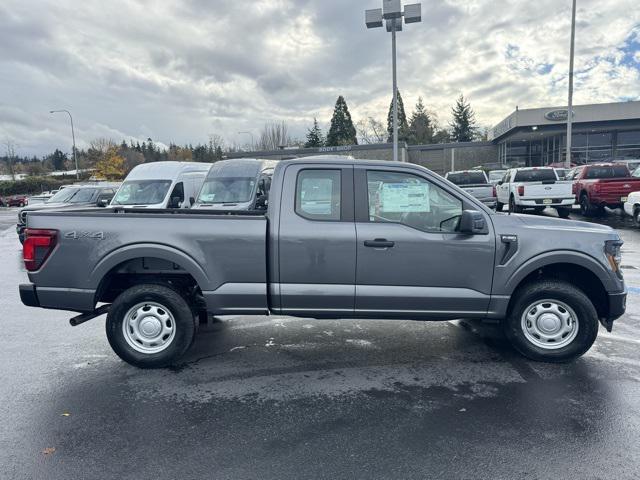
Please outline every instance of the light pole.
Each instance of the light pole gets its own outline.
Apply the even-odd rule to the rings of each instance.
[[[386,30],[392,34],[392,66],[393,100],[393,160],[398,162],[398,118],[397,95],[396,54],[396,31],[402,31],[402,16],[406,24],[421,22],[421,3],[406,5],[403,12],[401,0],[383,0],[383,8],[365,10],[365,21],[367,28],[375,28],[382,27],[384,19],[386,26]]]
[[[240,134],[246,134],[251,136],[251,147],[252,151],[255,150],[254,136],[252,132],[248,131],[241,131],[237,133]]]
[[[50,114],[59,113],[67,113],[69,116],[71,124],[72,139],[73,145],[73,156],[75,165],[76,173],[76,179],[79,179],[79,171],[77,157],[76,153],[75,138],[74,128],[72,114],[67,110],[64,109],[60,110],[54,110],[50,111]]]
[[[568,170],[571,166],[572,129],[572,122],[573,112],[572,108],[573,102],[573,87],[574,65],[574,55],[575,33],[576,7],[576,0],[573,0],[572,5],[571,37],[570,44],[570,56],[569,77],[568,98],[567,121],[567,128],[566,155],[565,166]]]

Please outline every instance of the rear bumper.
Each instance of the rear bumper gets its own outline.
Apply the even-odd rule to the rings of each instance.
[[[90,312],[94,310],[95,306],[95,290],[67,288],[43,287],[39,288],[32,284],[20,284],[19,289],[20,297],[23,304],[27,306],[70,311],[85,312]]]
[[[610,206],[614,206],[618,207],[623,205],[628,197],[629,194],[622,193],[610,194],[605,194],[599,193],[596,195],[590,195],[590,202],[594,205]]]
[[[30,307],[40,307],[39,301],[37,296],[36,289],[35,285],[31,284],[20,284],[19,287],[20,298],[23,304]]]
[[[544,201],[545,199],[540,198],[534,199],[530,199],[522,198],[516,201],[516,205],[527,208],[540,207],[553,207],[564,206],[568,207],[572,206],[575,202],[575,197],[568,197],[566,198],[551,198],[551,203],[545,203]]]

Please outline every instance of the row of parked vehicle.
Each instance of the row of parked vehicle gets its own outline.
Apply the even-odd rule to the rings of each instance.
[[[64,187],[45,201],[27,206],[19,211],[16,229],[21,242],[23,242],[27,216],[32,212],[46,210],[62,210],[92,207],[115,207],[119,209],[166,209],[241,210],[249,211],[266,209],[269,189],[275,161],[252,159],[239,159],[218,162],[214,164],[191,162],[158,162],[139,165],[132,170],[122,183],[108,183],[104,182],[76,184]],[[25,201],[17,206],[25,206],[29,202]]]
[[[448,180],[464,189],[487,205],[500,211],[507,205],[510,212],[519,213],[527,211],[539,212],[548,207],[555,208],[561,218],[568,218],[574,204],[579,204],[582,215],[589,216],[603,213],[605,208],[621,208],[640,225],[640,169],[635,169],[633,174],[626,163],[594,163],[580,166],[568,170],[551,167],[531,167],[492,171],[487,175],[483,170],[470,170],[450,172],[445,176]]]

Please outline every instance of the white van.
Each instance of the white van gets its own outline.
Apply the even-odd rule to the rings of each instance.
[[[263,210],[267,208],[269,191],[274,168],[278,161],[274,160],[252,159],[245,158],[224,160],[214,163],[199,193],[194,208],[201,209],[212,209],[240,211]]]
[[[111,201],[110,206],[130,208],[170,208],[174,209],[191,207],[191,199],[196,197],[212,164],[192,162],[162,161],[142,164],[133,168],[124,181]]]

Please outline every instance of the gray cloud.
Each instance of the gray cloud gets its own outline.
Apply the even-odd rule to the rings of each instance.
[[[70,150],[67,118],[47,114],[51,108],[67,108],[73,111],[80,145],[84,146],[96,136],[145,139],[151,137],[158,142],[195,143],[205,141],[211,132],[222,134],[229,142],[245,141],[236,134],[243,129],[258,132],[265,121],[287,119],[294,134],[302,138],[314,115],[327,126],[337,94],[345,95],[355,120],[370,115],[385,121],[390,95],[390,38],[382,29],[368,31],[364,25],[364,8],[376,8],[380,1],[306,0],[185,0],[178,2],[70,0],[4,0],[0,8],[0,137],[14,139],[21,153],[41,155],[57,147]],[[569,7],[554,0],[450,1],[423,2],[423,23],[409,26],[398,35],[400,87],[408,110],[420,95],[445,125],[457,94],[466,93],[480,122],[489,126],[509,114],[516,104],[522,107],[563,104],[566,94]],[[627,60],[638,56],[638,42],[629,40],[640,31],[640,17],[634,0],[581,0],[578,13],[576,103],[638,98],[640,87],[639,63]]]

